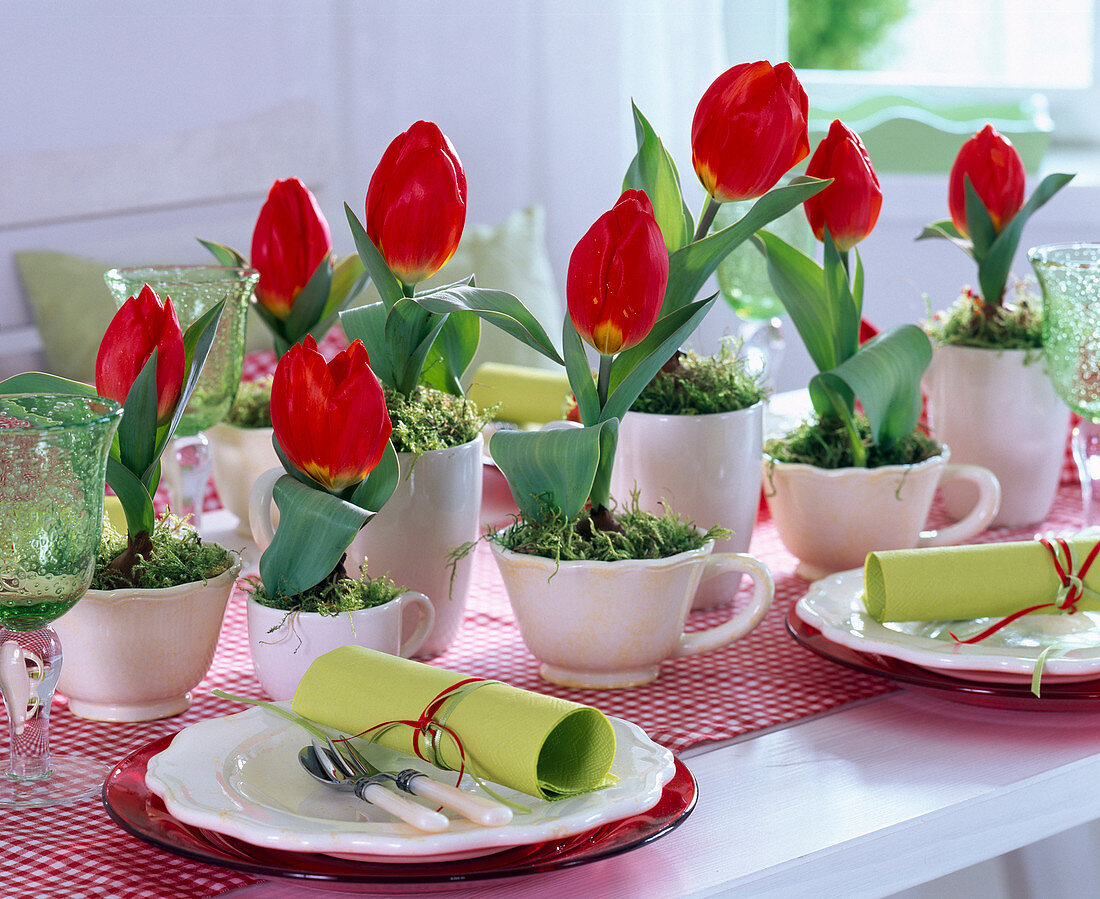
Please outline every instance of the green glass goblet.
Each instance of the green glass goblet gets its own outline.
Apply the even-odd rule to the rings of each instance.
[[[10,748],[7,776],[0,779],[0,807],[21,808],[58,805],[97,794],[108,770],[104,765],[83,758],[51,755],[49,747],[49,714],[62,662],[61,645],[50,623],[71,609],[90,585],[102,530],[105,475],[109,448],[122,411],[118,403],[96,397],[49,394],[0,394],[0,689],[8,712]]]
[[[210,455],[207,440],[201,432],[225,418],[235,398],[242,374],[248,303],[260,275],[255,269],[214,266],[156,265],[111,269],[103,276],[119,307],[146,284],[153,288],[162,302],[169,296],[184,330],[223,298],[226,302],[212,345],[196,387],[176,430],[176,438],[164,457],[164,473],[173,510],[178,516],[191,515],[195,528],[201,525],[202,504],[210,474]]]
[[[1082,419],[1072,432],[1072,449],[1081,482],[1084,524],[1086,528],[1100,525],[1100,244],[1077,243],[1039,246],[1028,250],[1028,258],[1036,272],[1043,299],[1044,360],[1056,392]]]

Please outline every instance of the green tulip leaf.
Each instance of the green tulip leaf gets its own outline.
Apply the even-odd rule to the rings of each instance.
[[[85,396],[98,396],[97,390],[92,386],[83,382],[75,381],[51,374],[40,372],[25,372],[10,377],[0,382],[0,394],[31,393],[50,393],[71,394]]]
[[[354,490],[348,498],[350,502],[366,511],[377,513],[391,497],[400,479],[400,469],[398,455],[391,441],[387,441],[386,447],[378,464]]]
[[[632,102],[638,149],[624,177],[622,190],[633,189],[644,190],[650,199],[667,248],[670,254],[691,242],[694,225],[691,213],[683,198],[677,169],[671,155],[637,106]]]
[[[427,310],[439,314],[462,311],[468,311],[478,315],[482,320],[499,328],[526,345],[559,364],[565,363],[537,320],[518,298],[504,291],[485,288],[458,286],[436,290],[414,296],[411,300]]]
[[[326,254],[305,285],[296,297],[285,320],[284,333],[290,345],[298,343],[315,326],[324,318],[330,295],[332,279],[331,254]]]
[[[303,484],[311,489],[323,492],[329,492],[326,487],[296,466],[290,459],[282,449],[274,435],[272,437],[272,445],[286,473],[293,477]]]
[[[1003,295],[1013,261],[1026,221],[1061,189],[1073,179],[1074,174],[1052,173],[1042,181],[1021,209],[997,236],[983,259],[979,261],[979,280],[983,297],[990,302],[998,302]]]
[[[143,480],[147,478],[153,465],[157,464],[166,444],[174,434],[200,376],[218,327],[225,302],[221,300],[193,322],[183,335],[185,352],[185,376],[179,401],[168,426],[158,429],[155,447],[149,467],[141,476]]]
[[[843,394],[849,392],[859,399],[867,416],[875,444],[886,448],[914,431],[920,416],[922,403],[920,380],[931,359],[931,343],[922,329],[915,325],[905,324],[881,333],[861,347],[857,353],[836,368],[816,375],[810,382],[810,392],[815,404],[833,402],[823,398],[822,393]]]
[[[716,300],[717,293],[708,298],[693,302],[659,318],[650,332],[642,342],[617,356],[612,363],[609,394],[599,420],[621,419],[631,407],[641,392],[686,339],[697,327]]]
[[[409,298],[402,298],[390,310],[387,316],[384,337],[389,354],[397,374],[397,389],[406,396],[410,396],[420,382],[422,373],[430,352],[447,320],[447,315],[435,315],[425,310]]]
[[[397,389],[397,376],[388,346],[385,340],[385,332],[388,310],[384,303],[379,302],[342,311],[339,315],[342,327],[349,341],[360,340],[364,343],[370,362],[371,369],[384,385]]]
[[[465,395],[460,380],[472,362],[480,341],[481,322],[477,316],[469,312],[456,312],[449,314],[434,344],[430,349],[420,380],[422,384],[455,396]]]
[[[509,483],[513,498],[524,517],[537,522],[553,511],[571,520],[581,512],[590,495],[601,456],[601,435],[606,427],[617,430],[618,420],[611,420],[590,427],[562,428],[539,431],[497,431],[489,441],[490,453]]]
[[[824,235],[823,283],[825,291],[826,307],[832,319],[830,331],[833,337],[835,359],[842,361],[851,357],[858,350],[860,317],[859,309],[848,280],[848,270],[832,237],[826,229]],[[858,271],[862,281],[862,270],[860,265]]]
[[[594,378],[583,343],[570,317],[565,315],[563,325],[563,350],[567,375],[582,422],[589,425],[597,423],[600,417],[600,403]]]
[[[671,255],[669,280],[662,307],[662,314],[666,314],[685,305],[694,299],[722,260],[733,250],[767,224],[788,212],[827,186],[831,181],[800,176],[793,179],[788,185],[774,189],[763,195],[741,219],[726,228],[681,248]]]
[[[250,268],[248,261],[236,250],[224,245],[198,238],[199,242],[213,255],[218,264],[226,267],[241,268]]]
[[[345,210],[356,248],[367,272],[375,284],[383,303],[390,309],[404,295],[401,282],[392,272],[379,251],[367,235],[364,228],[350,207],[345,202]]]
[[[158,352],[155,348],[132,384],[123,406],[123,413],[117,432],[121,464],[145,482],[146,473],[156,461],[157,417],[157,390],[156,371]]]
[[[277,358],[281,358],[293,343],[287,335],[285,327],[285,320],[278,317],[257,302],[253,301],[251,307],[261,319],[273,336]]]
[[[108,457],[106,475],[106,482],[118,497],[127,521],[127,532],[132,537],[143,531],[152,533],[155,525],[155,511],[152,497],[146,486],[113,455]]]
[[[328,493],[312,489],[289,475],[284,475],[274,484],[273,497],[280,514],[279,523],[272,541],[260,558],[260,575],[266,590],[272,595],[296,595],[317,584],[335,569],[358,531],[371,518],[371,513]]]
[[[972,257],[975,255],[972,242],[958,231],[950,219],[949,219],[926,226],[918,236],[917,240],[933,238],[945,239],[950,241]]]
[[[978,261],[980,266],[996,236],[996,231],[991,217],[971,182],[969,176],[964,175],[965,205],[967,221],[967,227],[973,248],[974,258]]]
[[[338,261],[332,272],[329,296],[324,312],[324,318],[334,316],[357,298],[365,288],[370,279],[361,258],[356,254],[351,254]]]
[[[834,368],[842,361],[837,357],[832,328],[833,312],[823,300],[823,270],[814,260],[770,232],[762,231],[753,237],[754,245],[764,253],[771,283],[800,336],[809,354],[819,371],[827,371]]]

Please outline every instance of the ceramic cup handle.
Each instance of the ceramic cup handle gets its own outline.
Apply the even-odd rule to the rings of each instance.
[[[954,545],[977,535],[986,529],[1000,509],[1001,486],[995,475],[987,469],[977,465],[949,463],[944,466],[940,484],[956,479],[969,481],[975,484],[979,493],[975,507],[961,520],[941,529],[921,532],[918,543],[919,547]]]
[[[737,553],[716,553],[708,557],[701,582],[727,572],[748,574],[753,582],[753,592],[747,606],[724,623],[703,631],[682,634],[678,648],[673,652],[672,657],[677,658],[709,651],[730,643],[747,634],[757,626],[771,607],[774,596],[774,580],[768,567],[750,555]]]
[[[409,658],[420,648],[428,636],[434,623],[435,611],[430,599],[424,594],[416,591],[407,591],[398,597],[395,601],[403,605],[415,606],[419,613],[418,623],[414,632],[401,643],[399,653],[402,658]],[[405,609],[401,609],[402,616]]]
[[[32,664],[36,672],[33,677],[41,681],[44,674],[43,662],[36,655],[26,652],[15,640],[7,640],[0,648],[0,693],[3,697],[14,734],[21,735],[24,731],[27,714],[31,699],[31,683],[32,675],[28,672],[27,661]]]
[[[254,541],[261,553],[269,546],[274,537],[275,527],[272,521],[273,488],[277,480],[286,472],[281,468],[271,468],[257,478],[250,493],[248,514],[250,527]]]

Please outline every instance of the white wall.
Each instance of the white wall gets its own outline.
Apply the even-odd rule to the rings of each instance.
[[[539,202],[547,208],[549,252],[560,286],[574,242],[615,198],[635,146],[629,100],[635,99],[676,156],[689,204],[698,211],[702,196],[690,164],[689,129],[697,99],[716,74],[737,61],[782,57],[782,3],[772,0],[404,0],[255,0],[249,3],[195,0],[166,9],[135,0],[35,5],[0,0],[0,83],[5,85],[0,131],[0,339],[28,321],[10,255],[21,249],[54,249],[87,255],[110,264],[204,260],[196,235],[247,248],[261,198],[273,179],[296,174],[316,189],[340,252],[352,251],[342,203],[361,213],[367,182],[387,142],[418,118],[433,119],[451,137],[467,169],[470,222],[498,223],[516,208]],[[923,291],[945,306],[974,275],[971,262],[950,245],[912,242],[922,225],[945,216],[946,178],[884,177],[885,206],[877,230],[862,247],[867,273],[866,315],[884,327],[923,316]],[[1035,217],[1024,242],[1100,237],[1100,206],[1090,191],[1071,188]],[[813,371],[792,332],[779,387],[802,386]],[[716,306],[695,342],[704,350],[736,326],[731,312]],[[137,210],[103,221],[104,210]]]

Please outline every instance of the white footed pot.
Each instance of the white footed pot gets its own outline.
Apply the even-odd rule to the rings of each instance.
[[[662,500],[676,513],[685,516],[703,529],[718,525],[734,531],[732,537],[715,542],[716,552],[747,552],[759,509],[761,478],[763,402],[743,410],[709,415],[664,415],[628,412],[621,420],[611,484],[611,495],[624,505],[637,488],[640,509],[659,515],[663,513]],[[694,598],[692,609],[712,608],[731,601],[738,591],[741,575],[724,575],[702,582]]]
[[[224,423],[219,423],[204,431],[211,446],[211,467],[214,483],[223,506],[239,518],[238,533],[251,538],[249,523],[249,500],[252,488],[259,476],[269,469],[282,467],[273,445],[271,428],[242,428]]]
[[[1034,350],[1002,350],[938,345],[924,378],[930,431],[937,441],[950,444],[956,462],[983,465],[996,475],[1002,486],[1001,507],[990,526],[1017,527],[1041,522],[1047,517],[1056,494],[1063,465],[1071,410],[1060,400],[1051,383],[1042,354]],[[976,494],[972,484],[956,483],[944,487],[944,500],[948,514],[959,519],[973,506]]]
[[[102,721],[135,722],[169,717],[187,710],[191,702],[189,692],[205,678],[213,659],[226,606],[241,565],[239,558],[231,568],[214,578],[163,589],[89,590],[69,612],[53,623],[63,646],[64,659],[58,689],[69,698],[69,710],[80,717]]]
[[[813,581],[835,571],[862,567],[868,552],[954,544],[970,538],[985,530],[997,512],[1001,490],[997,478],[984,467],[949,463],[950,451],[945,444],[940,455],[912,465],[892,465],[869,468],[824,469],[805,464],[780,462],[764,457],[764,491],[778,534],[788,550],[800,560],[796,573]],[[974,484],[978,499],[968,516],[939,531],[923,531],[938,484],[960,479]]]
[[[262,605],[250,597],[247,602],[247,616],[250,648],[256,674],[266,694],[274,701],[290,700],[302,676],[317,657],[342,646],[351,644],[407,658],[418,650],[430,631],[434,620],[434,607],[424,594],[407,590],[387,604],[332,616],[311,612],[287,612]],[[403,620],[408,609],[414,609],[418,617],[415,629],[405,638]]]
[[[712,554],[713,542],[699,549],[656,560],[572,561],[557,563],[552,559],[513,552],[491,543],[524,642],[540,663],[540,676],[554,683],[577,688],[624,688],[649,683],[658,677],[661,662],[718,649],[747,634],[760,622],[772,604],[775,584],[767,567],[753,557],[741,554]],[[699,581],[729,572],[749,574],[755,585],[748,606],[717,627],[685,634],[684,627]]]

